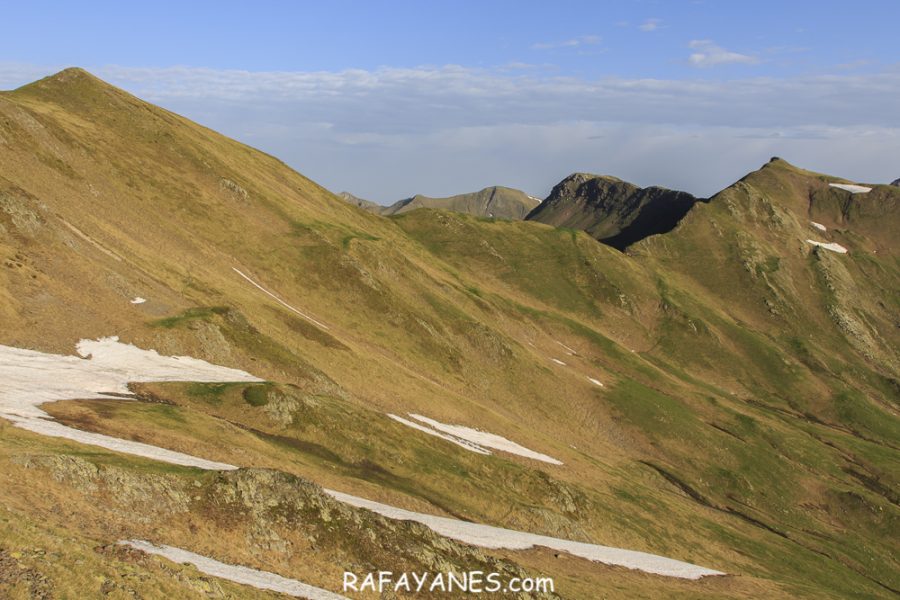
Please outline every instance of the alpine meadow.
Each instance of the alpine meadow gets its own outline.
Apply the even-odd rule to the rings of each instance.
[[[74,66],[0,94],[0,598],[18,599],[469,598],[471,587],[359,587],[368,573],[495,574],[502,582],[552,581],[552,587],[490,590],[479,597],[598,599],[896,598],[900,581],[900,186],[817,172],[787,154],[746,166],[747,175],[711,195],[629,183],[616,174],[571,173],[542,198],[502,185],[415,194],[383,207],[362,189],[335,194],[273,156],[126,91]],[[589,49],[600,44],[579,37],[569,46]]]

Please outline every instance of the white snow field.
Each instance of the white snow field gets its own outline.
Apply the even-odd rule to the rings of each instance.
[[[67,438],[79,442],[170,463],[210,470],[235,470],[236,466],[207,460],[150,445],[74,429],[53,421],[39,408],[42,403],[70,399],[121,399],[129,394],[127,382],[195,381],[200,382],[258,382],[262,380],[243,371],[219,366],[188,357],[165,357],[152,350],[144,350],[110,337],[97,340],[81,340],[76,347],[80,357],[50,354],[0,345],[0,418],[8,419],[16,426],[44,435]],[[408,511],[332,490],[324,490],[332,497],[349,505],[370,510],[388,518],[419,522],[441,535],[475,546],[516,550],[540,546],[558,550],[594,561],[671,577],[693,579],[725,573],[652,554],[567,540]],[[270,573],[225,564],[175,547],[153,545],[138,539],[121,543],[180,562],[189,562],[205,573],[236,582],[316,600],[342,598],[338,595]],[[411,413],[413,418],[461,440],[561,465],[551,457],[531,451],[502,437],[461,426],[448,425]]]
[[[278,592],[292,596],[312,600],[349,600],[344,596],[272,573],[241,566],[226,564],[204,556],[175,547],[164,545],[157,545],[141,540],[123,540],[118,543],[147,553],[160,556],[179,564],[190,563],[202,573],[259,589]]]
[[[562,465],[563,463],[549,456],[531,450],[500,436],[459,425],[448,425],[421,415],[409,413],[409,417],[426,424],[439,431],[449,435],[475,444],[479,446],[502,451],[555,465]]]
[[[233,270],[250,283],[285,307],[318,326],[324,329],[329,329],[327,326],[301,311],[297,309],[281,299],[273,293],[263,287],[241,271],[234,267],[232,267]]]
[[[42,403],[78,399],[121,399],[131,395],[127,387],[128,382],[192,381],[199,382],[259,382],[264,381],[243,371],[214,365],[194,358],[161,356],[153,350],[145,350],[119,342],[117,336],[95,340],[82,340],[75,346],[80,357],[50,354],[0,345],[0,416],[9,420],[16,426],[33,432],[181,465],[218,470],[232,470],[234,466],[207,460],[141,443],[71,428],[54,421],[40,407]]]
[[[464,439],[442,433],[438,431],[393,414],[387,414],[390,418],[412,428],[453,443],[462,447],[467,450],[484,455],[490,455],[491,452],[480,446]]]
[[[824,232],[827,231],[827,227],[822,224],[812,221],[810,221],[810,224],[817,229]]]
[[[865,193],[871,192],[872,188],[864,186],[852,184],[829,183],[829,186],[847,191],[854,194]]]
[[[332,497],[349,505],[370,510],[391,519],[414,521],[425,525],[440,535],[475,546],[493,549],[523,550],[538,546],[561,551],[592,561],[629,568],[665,576],[689,579],[698,579],[705,576],[722,575],[726,573],[647,553],[566,540],[468,522],[404,510],[331,490],[324,490]]]
[[[807,242],[813,245],[818,246],[837,253],[845,254],[849,251],[846,248],[839,244],[835,243],[828,243],[807,239]]]

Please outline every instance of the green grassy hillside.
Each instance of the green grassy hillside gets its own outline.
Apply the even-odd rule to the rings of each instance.
[[[689,211],[673,231],[635,243],[623,254],[580,231],[425,208],[386,218],[355,207],[266,155],[111,87],[81,70],[72,69],[0,96],[0,344],[71,355],[78,339],[111,336],[164,354],[192,356],[259,375],[268,384],[149,384],[132,386],[140,401],[65,401],[44,408],[63,423],[256,469],[221,476],[37,436],[1,422],[0,589],[26,598],[27,586],[46,585],[57,591],[106,585],[82,575],[85,567],[148,598],[195,594],[196,574],[97,549],[138,535],[336,589],[342,569],[361,566],[384,569],[488,566],[555,577],[561,598],[892,597],[897,591],[900,366],[898,362],[898,188],[883,185],[856,196],[827,184],[844,181],[774,161]],[[328,503],[315,484],[406,508],[560,537],[651,552],[725,571],[729,576],[682,582],[541,550],[488,552],[449,542],[425,529]],[[412,413],[492,432],[564,462],[558,467],[505,453],[479,455],[397,423],[386,415]],[[32,579],[7,577],[5,553],[16,556]],[[842,245],[846,255],[813,246],[806,239]],[[275,512],[260,508],[267,493],[279,501]],[[233,499],[225,507],[211,501],[219,492]],[[33,557],[56,551],[53,562]]]

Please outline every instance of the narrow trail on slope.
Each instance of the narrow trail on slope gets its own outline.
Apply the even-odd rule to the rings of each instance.
[[[234,271],[254,286],[272,298],[285,307],[299,315],[305,319],[325,330],[329,330],[328,326],[315,319],[307,314],[292,306],[262,286],[238,269],[234,267],[231,267]]]

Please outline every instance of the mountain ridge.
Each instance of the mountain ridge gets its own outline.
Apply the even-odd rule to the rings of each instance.
[[[38,435],[0,420],[2,560],[32,579],[0,580],[0,593],[44,580],[71,596],[100,595],[102,588],[155,597],[201,597],[191,572],[111,550],[124,537],[171,544],[220,560],[289,575],[337,591],[342,570],[498,569],[506,573],[552,575],[561,597],[889,597],[897,588],[897,455],[898,341],[897,187],[875,186],[860,195],[828,185],[847,181],[774,161],[688,210],[672,230],[631,243],[622,254],[582,231],[425,208],[384,219],[356,208],[269,156],[120,91],[88,93],[70,75],[40,88],[0,96],[0,345],[69,355],[80,339],[110,338],[167,356],[188,356],[250,373],[264,383],[132,383],[133,399],[63,400],[41,408],[64,425],[253,469],[205,473]],[[319,485],[403,509],[577,541],[622,547],[683,559],[730,575],[677,582],[540,550],[496,552],[459,545],[424,527],[392,521],[324,499]],[[562,462],[551,465],[508,452],[483,454],[401,423],[404,415],[491,433]],[[236,598],[250,592],[222,584]],[[843,246],[843,254],[809,241]]]
[[[400,214],[422,208],[445,210],[463,213],[485,218],[494,218],[506,220],[522,220],[525,216],[539,201],[519,190],[502,186],[490,186],[475,192],[458,194],[453,196],[436,198],[419,194],[396,202],[388,206],[382,206],[370,201],[361,199],[346,192],[339,194],[343,199],[373,213],[388,216]]]

